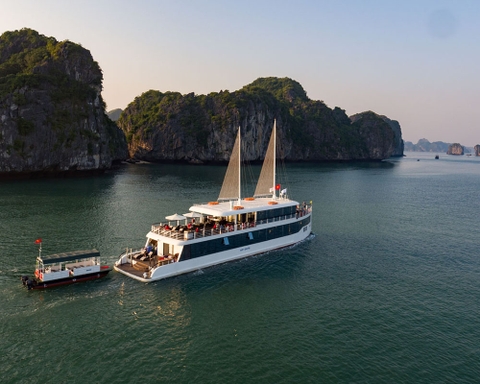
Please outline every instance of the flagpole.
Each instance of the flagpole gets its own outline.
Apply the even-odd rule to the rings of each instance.
[[[39,246],[39,256],[37,257],[41,258],[41,254],[42,240],[41,238],[37,238],[39,239],[35,240],[35,244],[38,244]]]

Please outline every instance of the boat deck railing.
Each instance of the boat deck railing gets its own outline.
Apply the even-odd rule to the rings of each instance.
[[[128,249],[120,256],[126,256],[125,262],[116,264],[116,267],[135,275],[143,277],[147,277],[152,270],[162,266],[177,262],[179,257],[179,253],[174,254],[158,255],[153,253],[153,252],[147,255],[144,248],[136,250]]]
[[[229,233],[237,231],[248,230],[252,228],[257,227],[271,223],[288,220],[294,218],[299,218],[311,213],[312,208],[310,204],[296,213],[258,221],[254,222],[247,222],[238,224],[228,223],[224,225],[215,224],[195,225],[190,228],[178,225],[172,228],[169,227],[168,223],[153,224],[151,227],[151,232],[174,239],[181,240],[190,240],[213,236]]]

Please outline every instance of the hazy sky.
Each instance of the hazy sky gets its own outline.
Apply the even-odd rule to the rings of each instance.
[[[480,0],[329,0],[264,0],[131,1],[73,0],[0,0],[0,33],[28,27],[60,41],[68,39],[90,50],[94,59],[99,63],[104,75],[104,97],[108,110],[125,107],[137,96],[150,89],[202,94],[224,90],[234,91],[260,77],[289,77],[301,83],[311,99],[322,100],[331,108],[337,106],[345,110],[348,115],[370,110],[400,122],[404,140],[416,142],[422,137],[432,141],[459,142],[467,147],[480,143],[478,126],[480,118]]]

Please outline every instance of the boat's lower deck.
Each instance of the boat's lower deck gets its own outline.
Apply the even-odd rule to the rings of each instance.
[[[149,268],[148,265],[133,265],[129,263],[127,263],[120,265],[114,267],[118,271],[122,271],[135,276],[142,277],[143,277],[144,273],[148,273]]]
[[[139,277],[143,277],[147,276],[152,269],[173,263],[177,260],[179,254],[173,255],[150,255],[152,256],[145,255],[142,251],[132,252],[127,263],[116,265],[115,269],[120,272],[125,272],[128,274]]]

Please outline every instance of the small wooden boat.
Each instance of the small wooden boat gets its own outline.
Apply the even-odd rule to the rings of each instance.
[[[28,290],[33,289],[43,289],[97,279],[106,276],[112,269],[107,265],[101,265],[100,260],[100,252],[94,249],[54,254],[43,257],[41,255],[41,239],[35,242],[40,245],[39,250],[39,255],[36,261],[36,268],[32,279],[27,276],[22,276],[21,279],[23,284]]]

